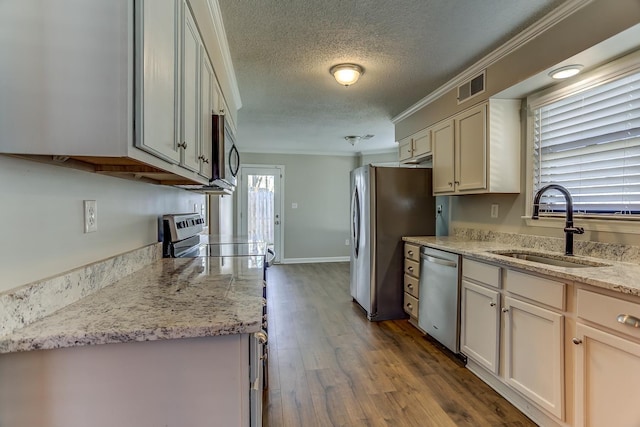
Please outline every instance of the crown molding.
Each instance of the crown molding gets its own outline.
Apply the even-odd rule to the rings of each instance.
[[[329,152],[325,151],[323,152],[319,151],[305,150],[295,150],[280,148],[271,149],[255,148],[250,147],[245,149],[238,147],[240,154],[269,154],[292,155],[302,155],[325,156],[357,157],[360,154],[356,152],[347,152],[341,151]]]
[[[226,33],[222,19],[222,14],[220,9],[218,0],[207,0],[207,3],[214,29],[219,50],[222,56],[223,64],[226,74],[228,78],[231,91],[231,95],[237,109],[242,108],[242,103],[234,68],[231,57]]]
[[[478,61],[470,67],[401,113],[391,119],[392,123],[396,124],[400,121],[408,117],[466,81],[495,63],[507,55],[511,53],[542,33],[593,1],[594,0],[568,0],[545,16]]]

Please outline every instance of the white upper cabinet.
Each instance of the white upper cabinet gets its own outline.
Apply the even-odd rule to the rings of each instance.
[[[228,114],[235,117],[235,106],[240,105],[232,79],[227,76],[225,61],[226,40],[217,40],[219,20],[204,3],[185,0],[93,0],[89,2],[32,0],[1,3],[0,24],[7,43],[0,43],[0,73],[3,81],[0,91],[0,153],[43,156],[39,160],[51,158],[100,173],[132,177],[162,184],[207,184],[210,176],[211,154],[210,116],[211,104],[224,103]],[[213,87],[226,87],[230,98],[225,104],[223,93],[213,94]],[[220,86],[220,77],[226,85]]]
[[[434,194],[520,193],[520,100],[492,99],[484,103],[475,106],[437,124],[432,127]]]
[[[200,98],[201,102],[200,107],[200,144],[201,153],[198,157],[200,164],[200,174],[205,177],[212,178],[212,115],[214,112],[216,99],[213,94],[216,89],[215,80],[215,76],[213,72],[213,68],[206,53],[204,47],[201,47],[200,64]]]
[[[180,64],[179,51],[180,4],[177,0],[151,2],[147,1],[141,4],[141,12],[137,24],[139,28],[138,35],[142,49],[139,78],[140,84],[139,101],[139,115],[140,129],[134,145],[173,163],[180,163],[180,153],[177,146],[179,138],[179,68]]]
[[[199,80],[201,40],[195,22],[185,2],[183,11],[182,42],[182,100],[181,141],[179,145],[182,151],[181,164],[192,171],[200,172],[200,147],[199,130],[200,118],[199,114],[200,106],[200,84]]]
[[[430,156],[432,152],[431,139],[431,129],[424,129],[411,136],[403,139],[399,141],[399,161],[405,163],[418,163],[423,160],[424,160]]]

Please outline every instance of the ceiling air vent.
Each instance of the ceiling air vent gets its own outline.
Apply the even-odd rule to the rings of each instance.
[[[458,87],[458,105],[469,99],[485,91],[485,70],[483,72],[464,83]]]

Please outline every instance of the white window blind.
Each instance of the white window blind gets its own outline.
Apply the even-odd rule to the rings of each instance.
[[[575,212],[591,214],[640,214],[640,71],[569,96],[560,100],[535,108],[533,136],[534,156],[533,168],[534,176],[534,192],[551,183],[563,185],[572,193]],[[549,191],[541,201],[541,212],[565,212],[564,198],[556,191]]]

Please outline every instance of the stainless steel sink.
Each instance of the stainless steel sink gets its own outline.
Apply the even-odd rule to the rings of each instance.
[[[555,266],[571,268],[602,267],[611,265],[609,264],[588,260],[582,258],[571,256],[557,255],[519,250],[517,251],[493,251],[492,254],[500,255],[523,260],[537,263]]]

